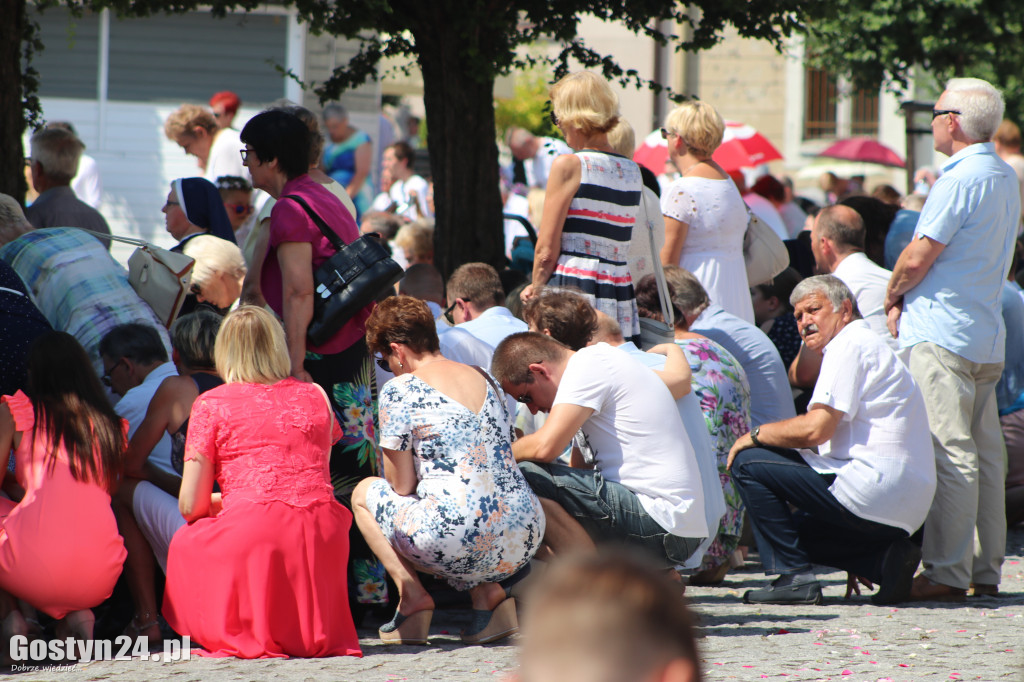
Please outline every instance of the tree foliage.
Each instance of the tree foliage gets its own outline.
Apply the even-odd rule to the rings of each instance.
[[[534,69],[517,75],[515,82],[513,96],[509,98],[496,98],[495,113],[498,138],[502,138],[507,130],[514,127],[523,128],[537,136],[558,138],[559,134],[550,117],[550,109],[547,102],[548,92],[551,80],[551,72],[541,69]]]
[[[1024,81],[1021,70],[1024,54],[1021,36],[1024,31],[1024,10],[1018,0],[836,0],[825,6],[810,6],[807,20],[808,54],[811,62],[836,74],[848,76],[856,87],[876,88],[884,84],[896,91],[906,88],[912,76],[935,79],[939,91],[943,82],[951,77],[968,76],[985,78],[1005,91],[1008,117],[1024,116]]]

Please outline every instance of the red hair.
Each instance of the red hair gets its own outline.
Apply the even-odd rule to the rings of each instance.
[[[235,93],[230,91],[222,91],[216,93],[210,98],[209,105],[213,107],[219,104],[224,106],[225,113],[236,114],[242,102]]]

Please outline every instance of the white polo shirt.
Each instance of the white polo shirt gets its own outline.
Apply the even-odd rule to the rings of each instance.
[[[807,463],[820,473],[832,473],[838,476],[829,489],[842,505],[861,518],[915,532],[923,523],[931,505],[936,485],[935,461],[927,414],[922,393],[907,368],[863,320],[853,320],[826,345],[820,373],[809,406],[824,405],[844,413],[831,439],[819,446],[819,455],[807,450],[800,452]]]

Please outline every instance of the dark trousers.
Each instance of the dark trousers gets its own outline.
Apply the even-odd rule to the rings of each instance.
[[[791,574],[810,571],[813,563],[848,571],[877,583],[881,582],[881,564],[885,551],[892,542],[908,536],[904,530],[858,517],[842,505],[828,490],[836,475],[818,473],[794,450],[778,448],[751,448],[738,453],[732,466],[733,480],[745,505],[755,536],[761,560],[767,574]]]

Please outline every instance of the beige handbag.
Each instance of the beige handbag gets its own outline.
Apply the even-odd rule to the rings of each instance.
[[[744,236],[743,251],[748,283],[752,287],[769,282],[790,265],[789,253],[784,243],[774,231],[748,208],[748,225]]]
[[[99,239],[108,239],[134,245],[138,247],[128,259],[128,282],[141,299],[146,302],[164,325],[169,328],[174,321],[190,289],[192,273],[195,263],[194,259],[187,255],[158,247],[143,240],[104,234],[83,229]]]

